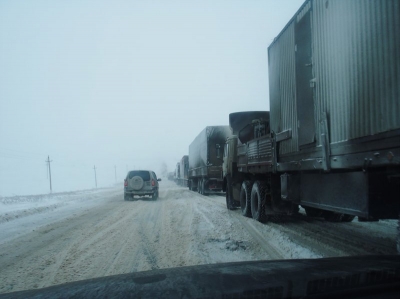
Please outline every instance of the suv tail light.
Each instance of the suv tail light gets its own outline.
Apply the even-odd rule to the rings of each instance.
[[[156,185],[154,179],[152,179],[151,184],[153,186],[155,186]]]
[[[128,185],[126,178],[124,181],[124,187],[127,187]]]

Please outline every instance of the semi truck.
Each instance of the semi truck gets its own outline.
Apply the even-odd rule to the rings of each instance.
[[[174,182],[177,184],[179,184],[180,178],[180,162],[177,162],[176,167],[174,173]]]
[[[199,134],[189,146],[189,154],[188,185],[189,189],[193,191],[197,191],[201,194],[207,195],[210,192],[217,192],[222,191],[223,175],[222,176],[223,151],[223,147],[227,138],[231,135],[231,132],[229,126],[208,126],[199,133]]]
[[[188,186],[188,179],[189,161],[189,157],[188,155],[184,155],[181,159],[179,163],[179,176],[178,185],[186,187]]]
[[[174,180],[176,184],[182,186],[187,187],[188,185],[188,170],[189,166],[188,155],[184,155],[180,160],[180,161],[177,162],[174,174]]]
[[[260,221],[272,220],[295,213],[301,205],[308,216],[318,216],[330,221],[352,221],[356,215],[360,221],[376,221],[380,219],[398,219],[400,208],[400,28],[400,1],[355,1],[339,0],[331,1],[307,0],[301,7],[268,48],[270,111],[258,111],[231,113],[228,118],[233,135],[225,142],[223,170],[224,174],[223,189],[226,193],[227,209],[233,209],[240,206],[242,214]]]

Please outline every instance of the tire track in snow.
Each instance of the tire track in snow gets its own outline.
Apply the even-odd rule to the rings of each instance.
[[[255,228],[251,222],[249,222],[245,221],[244,217],[235,213],[228,213],[237,219],[240,223],[247,231],[252,237],[263,249],[268,255],[272,259],[283,259],[284,257],[282,254],[271,245],[268,242],[262,234]]]
[[[358,226],[357,229],[351,229],[351,223],[333,223],[305,216],[297,217],[292,217],[285,217],[290,220],[279,223],[273,223],[269,222],[263,225],[272,227],[288,237],[292,241],[301,246],[317,252],[323,256],[328,257],[351,255],[380,254],[396,254],[395,235],[395,229],[393,229],[393,239],[370,236],[368,228],[360,227],[360,223],[354,223],[354,226]],[[225,206],[217,197],[213,197],[219,206]],[[233,215],[245,218],[235,213],[230,213]],[[393,226],[387,224],[389,228]]]
[[[345,255],[385,254],[396,254],[395,241],[387,238],[378,238],[369,234],[369,231],[364,228],[360,228],[357,232],[350,229],[351,223],[332,223],[324,221],[318,222],[320,220],[310,219],[312,222],[297,219],[293,219],[288,223],[282,223],[272,224],[285,233],[298,243],[304,246],[314,246],[320,250],[325,256],[329,257]]]
[[[57,222],[49,222],[39,229],[32,230],[23,237],[19,237],[0,244],[0,265],[3,266],[0,272],[0,293],[47,286],[54,284],[95,277],[161,268],[212,263],[267,259],[315,257],[311,249],[325,255],[340,255],[365,251],[381,252],[386,246],[391,244],[390,234],[385,232],[386,228],[393,229],[394,225],[379,225],[373,230],[363,223],[335,224],[303,217],[299,219],[293,218],[287,223],[271,223],[263,224],[241,215],[240,210],[232,211],[227,210],[224,197],[217,195],[204,196],[168,182],[161,187],[159,201],[141,200],[126,203],[123,199],[123,192],[110,194],[105,192],[97,196],[100,200],[84,209],[77,205],[75,210]],[[354,248],[363,246],[370,238],[371,242],[366,248]],[[368,237],[368,232],[374,232],[374,237]],[[349,248],[341,247],[345,243]],[[381,246],[374,249],[376,243]]]
[[[156,233],[160,214],[162,207],[155,207],[146,209],[146,213],[141,213],[139,220],[138,218],[139,227],[138,231],[140,237],[142,241],[137,244],[141,244],[141,248],[145,255],[152,270],[160,268],[159,267],[155,251],[150,248],[152,244],[148,236],[149,232],[151,234]],[[152,202],[152,204],[160,204],[160,202]]]
[[[241,225],[258,245],[259,245],[270,258],[271,259],[281,259],[285,257],[276,249],[271,245],[270,245],[268,241],[250,221],[246,221],[245,217],[227,209],[226,206],[219,201],[221,196],[215,195],[211,196],[211,197],[199,195],[208,201],[221,207],[233,218],[235,219],[237,224]],[[210,199],[214,198],[215,200]]]

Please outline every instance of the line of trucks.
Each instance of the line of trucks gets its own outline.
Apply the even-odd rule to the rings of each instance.
[[[309,217],[324,217],[327,221],[343,222],[352,221],[356,215],[360,221],[376,221],[380,219],[399,219],[400,210],[400,2],[395,0],[382,1],[308,0],[301,7],[268,48],[269,93],[270,111],[253,111],[230,113],[228,126],[207,126],[189,146],[189,153],[178,162],[175,177],[177,183],[205,195],[211,192],[225,191],[227,209],[240,208],[243,215],[265,222],[296,213],[301,205]],[[397,248],[400,253],[400,236],[397,242]]]

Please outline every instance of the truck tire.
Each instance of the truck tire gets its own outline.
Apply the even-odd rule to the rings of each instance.
[[[242,215],[247,217],[251,217],[251,196],[252,182],[250,181],[244,181],[242,184],[240,192],[240,203]]]
[[[206,186],[205,188],[206,182],[206,180],[202,180],[202,185],[201,183],[202,191],[202,195],[203,195],[207,196],[208,194],[208,192],[206,192]]]
[[[202,192],[201,185],[202,181],[201,178],[198,182],[198,186],[197,190],[198,188],[198,193],[201,194],[202,194]]]
[[[129,199],[128,195],[124,192],[124,201],[128,201]]]
[[[196,184],[194,180],[191,180],[191,191],[196,192],[197,191],[196,186]]]
[[[234,200],[232,196],[232,186],[231,182],[232,180],[229,174],[226,178],[227,179],[226,190],[226,201],[227,209],[230,210],[234,210],[235,208],[235,204]]]
[[[265,207],[264,203],[266,195],[266,184],[259,181],[257,181],[253,184],[251,192],[251,210],[252,218],[260,222],[264,222],[266,217],[265,216]]]
[[[190,180],[189,183],[189,189],[194,192],[196,191],[196,189],[195,184],[193,180]]]
[[[199,179],[197,183],[197,191],[200,195],[201,193],[201,179]]]

